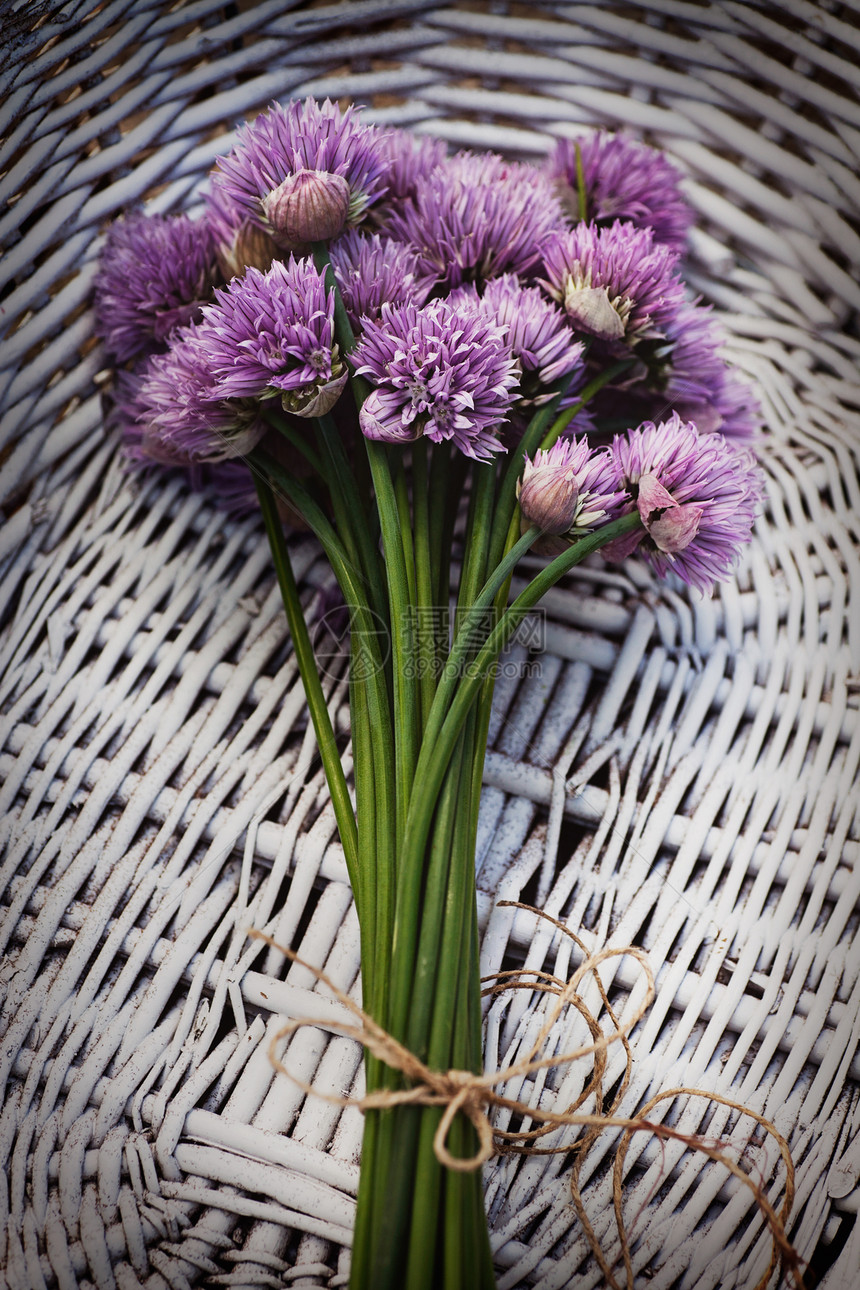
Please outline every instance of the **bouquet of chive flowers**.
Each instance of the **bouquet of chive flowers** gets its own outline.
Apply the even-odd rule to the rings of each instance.
[[[546,590],[592,552],[612,561],[635,557],[705,593],[730,573],[750,532],[763,489],[751,444],[757,432],[756,400],[719,355],[721,338],[707,308],[689,297],[678,268],[692,214],[680,194],[678,172],[658,153],[624,138],[598,134],[560,143],[541,169],[470,151],[448,156],[442,142],[361,124],[354,110],[308,101],[273,107],[244,127],[212,173],[202,218],[130,215],[110,228],[96,285],[96,328],[117,365],[112,411],[131,466],[181,469],[233,511],[260,506],[360,917],[363,1008],[381,1028],[433,1071],[481,1072],[481,1017],[474,859],[477,816],[495,672],[502,651]],[[442,1107],[410,1104],[410,1080],[368,1051],[365,1082],[378,1107],[367,1113],[351,1273],[352,1287],[467,1290],[494,1285],[479,1166],[488,1153],[465,1114],[448,1117],[443,1153],[437,1149]],[[346,780],[282,525],[312,529],[331,563],[349,618],[353,790]],[[544,564],[510,605],[510,576],[530,549]]]

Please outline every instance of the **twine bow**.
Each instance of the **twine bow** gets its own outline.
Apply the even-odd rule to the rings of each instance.
[[[683,1087],[662,1092],[650,1100],[635,1119],[613,1115],[628,1086],[633,1057],[626,1037],[648,1010],[655,996],[655,977],[644,952],[636,946],[608,947],[589,955],[583,942],[560,921],[522,902],[498,902],[526,910],[552,923],[579,946],[586,958],[566,982],[538,968],[500,972],[485,978],[484,996],[521,988],[557,996],[539,1033],[524,1058],[496,1072],[482,1075],[457,1069],[433,1070],[390,1034],[319,969],[256,928],[247,932],[309,971],[356,1018],[357,1026],[335,1020],[294,1019],[285,1023],[271,1039],[269,1053],[273,1066],[309,1095],[363,1112],[406,1104],[444,1107],[433,1141],[435,1157],[447,1169],[464,1172],[477,1169],[496,1153],[545,1154],[563,1152],[576,1154],[571,1187],[574,1205],[597,1260],[612,1290],[621,1290],[582,1206],[578,1178],[587,1148],[605,1127],[624,1129],[613,1166],[614,1207],[628,1289],[633,1288],[633,1267],[621,1207],[624,1158],[634,1131],[647,1130],[662,1138],[680,1141],[723,1165],[751,1190],[772,1234],[772,1259],[754,1290],[764,1290],[780,1258],[799,1290],[805,1290],[798,1254],[788,1240],[785,1227],[794,1198],[794,1166],[787,1143],[769,1120],[739,1103],[706,1090]],[[683,1095],[702,1097],[747,1114],[775,1138],[787,1170],[784,1203],[778,1215],[760,1187],[733,1160],[701,1138],[644,1118],[659,1102]],[[410,1084],[409,1088],[381,1090],[355,1098],[322,1092],[290,1072],[276,1054],[280,1042],[304,1026],[319,1026],[354,1039],[379,1060],[401,1073]],[[495,1087],[542,1070],[566,1065],[591,1054],[595,1057],[594,1072],[574,1104],[563,1111],[548,1111],[502,1095]],[[627,1021],[619,1024],[596,968],[607,959],[631,956],[641,965],[646,983],[645,997]],[[564,1008],[574,1005],[586,1022],[595,1042],[558,1055],[537,1057]],[[621,1041],[627,1053],[626,1071],[608,1114],[587,1114],[577,1110],[592,1094],[602,1106],[600,1091],[608,1046]],[[465,1115],[477,1131],[478,1149],[471,1157],[453,1157],[446,1142],[457,1113]],[[615,1030],[605,1035],[578,993],[579,984],[591,973]],[[540,1125],[536,1129],[511,1132],[494,1129],[488,1115],[493,1108],[505,1108]],[[588,1131],[579,1142],[546,1148],[532,1145],[537,1139],[565,1125],[585,1126]]]

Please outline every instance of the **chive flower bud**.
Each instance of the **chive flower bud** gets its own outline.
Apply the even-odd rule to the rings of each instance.
[[[330,240],[340,233],[347,219],[350,197],[349,185],[341,175],[309,169],[303,169],[289,175],[275,188],[262,198],[261,206],[275,242],[284,251],[303,249],[313,242]]]
[[[576,512],[579,491],[575,472],[567,454],[561,456],[556,452],[554,462],[552,451],[538,449],[533,462],[526,458],[522,479],[518,485],[518,497],[524,519],[530,524],[537,525],[544,533],[559,535],[567,531],[572,525]]]

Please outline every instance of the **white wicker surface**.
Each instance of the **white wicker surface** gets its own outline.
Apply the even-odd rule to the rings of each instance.
[[[570,945],[497,899],[537,899],[593,945],[640,943],[658,971],[658,1000],[634,1036],[635,1071],[623,1112],[678,1084],[714,1089],[771,1118],[789,1141],[799,1172],[790,1236],[830,1290],[855,1290],[860,1262],[860,1007],[857,675],[860,671],[857,379],[860,5],[830,3],[447,4],[378,0],[345,4],[9,0],[3,5],[2,278],[2,530],[0,536],[3,850],[0,1243],[9,1287],[333,1286],[345,1283],[361,1136],[360,1115],[306,1097],[271,1070],[266,1047],[283,1014],[338,1018],[343,1011],[306,972],[244,938],[254,922],[357,992],[358,926],[259,524],[226,522],[210,502],[162,479],[128,480],[101,426],[102,355],[92,340],[87,298],[106,220],[144,198],[153,212],[187,208],[233,125],[273,97],[346,95],[371,105],[376,119],[527,157],[584,123],[623,126],[666,148],[684,169],[700,219],[688,276],[721,309],[732,357],[758,384],[768,424],[768,511],[737,579],[704,603],[656,584],[639,569],[588,570],[552,595],[540,677],[500,681],[481,815],[479,889],[485,971],[520,962],[566,974]],[[656,1287],[754,1287],[769,1247],[749,1194],[712,1165],[638,1136],[626,1156],[626,1208],[638,1277]],[[603,1282],[571,1205],[560,1156],[495,1160],[485,1174],[500,1286],[595,1287]],[[737,1114],[684,1097],[653,1112],[726,1141],[778,1202],[785,1179],[774,1145]],[[321,1027],[299,1031],[289,1044],[288,1065],[327,1091],[361,1087],[358,1048]],[[526,1041],[541,1006],[520,996],[489,1009],[486,1064],[500,1066]],[[608,1253],[618,1255],[607,1170],[615,1138],[605,1135],[583,1169],[585,1205]],[[303,538],[293,548],[307,594],[330,580],[316,547]],[[583,1084],[576,1070],[545,1080],[566,1105]],[[619,1009],[636,1000],[625,960],[611,979]],[[330,680],[336,721],[348,721],[344,678]]]

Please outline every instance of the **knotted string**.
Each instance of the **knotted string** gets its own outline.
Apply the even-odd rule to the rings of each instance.
[[[661,1138],[677,1140],[722,1164],[751,1191],[773,1235],[769,1267],[754,1289],[764,1290],[780,1259],[799,1290],[804,1290],[799,1258],[784,1230],[795,1195],[794,1166],[787,1143],[770,1121],[741,1104],[707,1090],[681,1087],[656,1095],[633,1119],[614,1115],[629,1083],[633,1057],[627,1036],[648,1010],[655,996],[655,978],[644,951],[636,947],[607,947],[589,955],[583,942],[562,923],[542,911],[518,902],[500,902],[532,913],[552,923],[579,946],[586,958],[566,982],[541,969],[518,969],[485,976],[484,996],[522,988],[557,996],[526,1056],[497,1072],[481,1075],[455,1069],[434,1071],[382,1027],[322,971],[259,930],[249,929],[249,936],[262,941],[308,971],[356,1018],[356,1026],[336,1020],[294,1019],[285,1023],[272,1038],[268,1052],[273,1066],[306,1093],[340,1106],[366,1111],[388,1109],[400,1105],[435,1106],[444,1108],[432,1142],[439,1165],[462,1173],[477,1169],[495,1154],[575,1154],[571,1185],[573,1203],[590,1245],[611,1290],[621,1290],[585,1212],[578,1179],[587,1150],[605,1127],[624,1129],[613,1167],[613,1202],[628,1290],[633,1290],[632,1258],[622,1212],[623,1163],[633,1132],[646,1130]],[[784,1202],[778,1215],[762,1190],[737,1163],[703,1139],[643,1118],[659,1103],[679,1095],[700,1096],[747,1114],[775,1138],[787,1171]],[[402,1074],[411,1088],[380,1090],[355,1098],[322,1092],[290,1072],[276,1054],[280,1043],[304,1026],[321,1027],[354,1039],[379,1060]],[[570,1063],[593,1054],[595,1070],[577,1100],[563,1112],[548,1111],[495,1092],[497,1085]],[[619,1024],[596,968],[610,958],[633,957],[642,969],[646,985],[644,999],[624,1024]],[[594,1042],[558,1055],[537,1057],[564,1008],[574,1006],[587,1024]],[[601,1084],[609,1045],[621,1041],[627,1054],[626,1071],[608,1113],[580,1113],[577,1108],[593,1094],[598,1108],[602,1105]],[[448,1133],[458,1112],[466,1116],[476,1131],[479,1149],[470,1157],[453,1157],[447,1146]],[[592,972],[614,1030],[605,1035],[577,991],[581,981]],[[525,1119],[540,1122],[537,1129],[512,1132],[494,1129],[488,1114],[493,1108],[504,1108]],[[537,1139],[565,1125],[584,1126],[587,1131],[580,1142],[547,1148],[533,1145]]]

